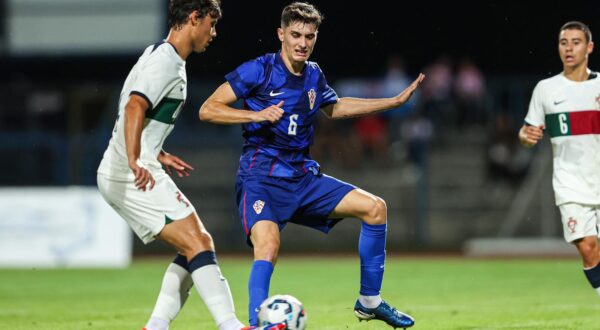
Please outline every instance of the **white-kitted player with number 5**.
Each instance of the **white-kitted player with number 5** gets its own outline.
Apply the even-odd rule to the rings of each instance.
[[[536,144],[543,137],[544,131],[550,135],[553,151],[553,181],[556,203],[560,210],[565,240],[575,245],[581,255],[585,274],[592,287],[600,294],[600,251],[598,243],[600,224],[600,78],[597,73],[588,70],[588,56],[593,50],[592,36],[588,26],[580,22],[572,21],[563,25],[559,31],[558,47],[560,58],[563,64],[563,72],[553,77],[540,81],[534,90],[525,122],[519,133],[519,139],[523,145],[530,147]]]
[[[277,33],[282,46],[280,52],[267,54],[243,64],[225,76],[226,80],[200,108],[199,119],[219,124],[242,124],[245,142],[240,160],[236,185],[238,209],[242,225],[248,240],[253,245],[255,259],[249,279],[249,312],[251,325],[257,325],[257,308],[268,296],[269,284],[278,253],[281,229],[289,222],[305,225],[327,233],[341,218],[350,217],[362,219],[362,227],[359,243],[359,253],[361,257],[361,286],[359,299],[355,305],[355,313],[361,319],[380,319],[395,327],[408,327],[414,324],[413,319],[382,301],[379,295],[384,269],[387,215],[385,202],[380,198],[356,187],[321,173],[318,163],[310,157],[309,148],[312,143],[315,117],[321,112],[332,120],[367,115],[397,107],[407,102],[424,77],[420,75],[411,85],[394,97],[381,99],[339,98],[327,82],[323,73],[317,63],[308,61],[317,40],[318,28],[322,19],[321,13],[311,4],[296,2],[284,7]],[[244,100],[244,109],[234,109],[230,105],[239,99]]]

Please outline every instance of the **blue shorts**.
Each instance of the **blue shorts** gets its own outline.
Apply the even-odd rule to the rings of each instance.
[[[248,237],[252,226],[257,222],[263,220],[273,221],[279,225],[281,231],[289,221],[290,222],[310,227],[326,233],[338,222],[343,219],[330,219],[329,216],[344,197],[357,187],[327,175],[308,173],[299,177],[238,176],[236,182],[236,190],[238,209],[243,228]]]

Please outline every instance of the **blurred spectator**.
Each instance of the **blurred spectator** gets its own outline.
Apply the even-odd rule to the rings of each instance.
[[[360,148],[356,135],[351,133],[350,121],[337,121],[329,119],[324,116],[318,116],[315,128],[315,134],[314,143],[310,149],[311,156],[316,160],[324,165],[328,163],[333,163],[347,168],[351,168],[357,166],[361,160],[361,157],[357,157],[357,152]]]
[[[389,152],[388,154],[389,139],[388,118],[383,114],[374,114],[368,116],[356,118],[353,122],[353,132],[354,136],[350,139],[356,139],[356,145],[357,149],[354,155],[361,161],[365,157],[373,158],[372,164],[380,165],[389,164]],[[362,90],[361,97],[370,98],[376,98],[383,97],[381,91],[381,84],[375,80],[365,80],[362,84]]]
[[[358,118],[354,123],[355,131],[358,137],[358,153],[363,156],[373,156],[373,159],[378,166],[384,166],[389,164],[389,154],[388,150],[389,144],[389,138],[388,119],[380,114]]]
[[[402,145],[405,150],[405,157],[409,161],[423,169],[426,162],[427,145],[433,134],[433,126],[429,119],[424,117],[422,113],[418,112],[417,104],[419,104],[420,90],[418,90],[408,103],[397,109],[385,112],[385,117],[389,119],[389,133],[390,139],[395,141],[391,145]],[[394,55],[389,58],[385,77],[382,82],[380,90],[383,94],[379,97],[391,97],[395,95],[400,91],[408,87],[412,80],[406,73],[403,60],[398,55]],[[395,157],[400,158],[397,151]]]
[[[392,55],[387,62],[387,67],[384,78],[380,83],[377,90],[377,97],[392,97],[398,94],[398,92],[403,90],[409,86],[412,80],[405,71],[405,67],[402,58],[397,55]],[[384,112],[382,116],[388,120],[389,132],[389,138],[392,140],[399,138],[399,129],[397,129],[401,124],[402,120],[414,112],[415,106],[418,102],[421,91],[417,90],[412,98],[405,104],[401,107]]]
[[[506,112],[501,112],[495,119],[494,124],[494,128],[491,135],[486,157],[488,166],[488,172],[491,178],[497,180],[507,180],[515,184],[519,182],[524,176],[530,163],[532,157],[530,149],[523,148],[519,145],[518,140],[514,138],[517,129],[510,114]]]
[[[421,102],[423,107],[424,115],[432,120],[438,130],[444,127],[455,117],[455,106],[452,97],[452,89],[453,77],[451,65],[451,61],[447,57],[442,57],[429,66],[424,71],[426,78],[421,87]]]
[[[428,145],[434,134],[434,129],[430,120],[422,115],[416,114],[403,122],[400,129],[402,138],[405,141],[408,148],[408,159],[416,165],[423,169],[427,164]]]
[[[361,164],[366,156],[370,165],[389,166],[393,164],[390,149],[391,141],[402,137],[401,128],[402,123],[413,110],[419,96],[418,92],[409,101],[401,107],[378,114],[357,118],[353,122],[350,130],[345,130],[343,123],[333,123],[326,120],[319,120],[316,132],[315,144],[311,147],[311,152],[315,158],[323,161],[332,160],[340,162],[347,167],[352,167]],[[403,61],[400,56],[393,55],[388,59],[386,70],[382,79],[346,79],[340,81],[334,86],[340,96],[349,95],[364,98],[378,98],[393,97],[409,86],[412,81],[405,71]],[[339,143],[342,139],[345,143]]]
[[[389,164],[389,155],[388,148],[389,144],[388,123],[388,119],[382,114],[375,114],[373,115],[357,118],[352,121],[352,129],[348,131],[344,139],[349,142],[351,150],[347,151],[352,155],[343,155],[340,160],[348,167],[353,167],[362,163],[365,157],[373,156],[373,160],[372,164],[382,165]],[[347,95],[354,95],[361,98],[368,98],[381,97],[381,85],[378,81],[362,79],[341,80],[335,87],[340,96]],[[347,152],[335,145],[330,148],[333,150],[341,150],[343,154]],[[326,150],[325,146],[319,146],[320,149]],[[335,123],[337,127],[344,124]]]
[[[486,93],[484,77],[480,71],[472,61],[468,59],[463,59],[458,68],[454,82],[454,92],[457,110],[457,123],[460,127],[471,124],[483,124],[486,118],[485,109],[485,101]]]
[[[406,72],[404,62],[398,55],[392,55],[388,60],[385,75],[377,89],[377,97],[393,97],[409,86],[413,79],[410,78]],[[419,90],[417,90],[415,95],[404,105],[396,109],[389,110],[383,113],[386,117],[390,117],[392,120],[404,117],[414,106],[418,102]]]

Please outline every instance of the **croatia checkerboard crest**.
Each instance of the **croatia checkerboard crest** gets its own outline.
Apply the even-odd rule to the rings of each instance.
[[[253,205],[253,207],[256,213],[259,214],[261,213],[265,204],[265,202],[261,200],[256,200]]]
[[[312,110],[314,108],[314,104],[316,99],[316,93],[314,89],[310,89],[307,93],[308,94],[310,109]]]

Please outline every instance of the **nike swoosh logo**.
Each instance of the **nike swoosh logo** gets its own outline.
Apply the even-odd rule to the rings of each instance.
[[[272,97],[274,97],[279,95],[284,94],[284,92],[280,92],[276,93],[273,91],[272,91],[268,94]]]
[[[567,100],[561,100],[557,101],[554,101],[554,105],[558,105],[566,101]]]
[[[356,309],[355,310],[355,315],[360,319],[365,320],[369,320],[375,317],[375,314],[371,313],[367,313],[363,311]]]

